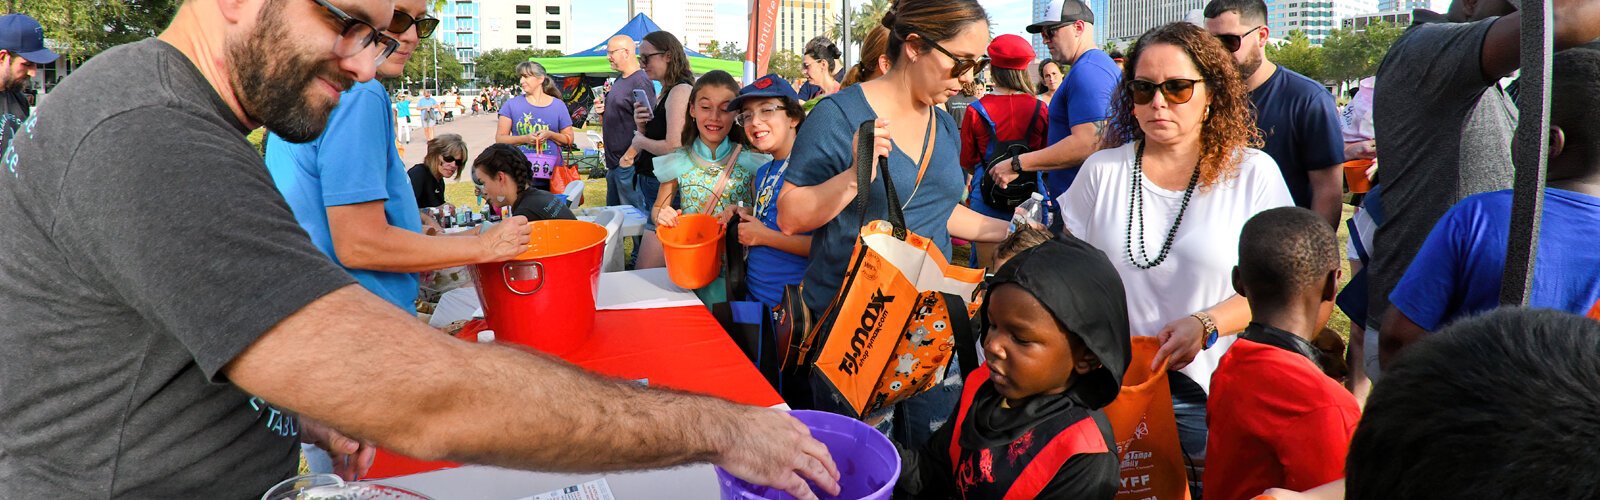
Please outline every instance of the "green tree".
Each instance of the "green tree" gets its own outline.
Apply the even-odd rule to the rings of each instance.
[[[851,44],[858,44],[876,27],[880,25],[882,19],[889,9],[890,5],[890,0],[870,0],[866,3],[861,5],[851,14],[850,33]],[[842,15],[833,15],[831,19],[830,26],[826,32],[836,43],[841,39]]]
[[[771,57],[768,68],[768,72],[777,74],[792,81],[800,78],[802,74],[801,65],[801,56],[792,52],[774,52]]]
[[[1103,51],[1109,54],[1114,53],[1121,51],[1121,47],[1116,41],[1112,40],[1107,40],[1102,48]]]
[[[475,74],[481,85],[515,85],[520,78],[515,69],[517,64],[535,58],[558,57],[562,55],[560,51],[545,49],[537,49],[520,48],[516,49],[496,49],[481,53],[474,59],[475,69]]]
[[[1404,31],[1404,27],[1389,23],[1379,23],[1368,26],[1362,31],[1346,30],[1334,30],[1324,44],[1324,54],[1326,75],[1331,83],[1343,83],[1374,75],[1390,47]]]
[[[737,61],[745,59],[746,51],[733,42],[719,42],[715,40],[711,40],[705,45],[705,49],[701,52],[707,56],[716,59],[733,60]]]
[[[1268,59],[1281,66],[1299,73],[1319,82],[1324,82],[1328,80],[1324,71],[1323,48],[1311,46],[1308,36],[1303,31],[1295,30],[1290,33],[1286,43],[1275,45],[1269,45],[1266,50]]]
[[[405,66],[401,77],[384,80],[385,85],[392,89],[404,85],[407,79],[413,88],[445,89],[465,83],[461,77],[464,67],[455,56],[453,49],[434,39],[427,39],[422,41]],[[435,54],[437,54],[437,73],[435,69]],[[439,83],[434,82],[436,73]]]
[[[27,14],[40,22],[46,37],[62,46],[61,54],[72,61],[82,61],[114,46],[155,36],[169,24],[182,0],[5,0],[9,12]]]

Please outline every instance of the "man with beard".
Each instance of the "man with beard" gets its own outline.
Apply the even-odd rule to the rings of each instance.
[[[44,46],[43,29],[37,21],[25,14],[9,14],[0,17],[0,153],[6,149],[17,127],[30,116],[29,101],[23,92],[25,85],[34,75],[38,65],[53,63],[58,55]]]
[[[1122,74],[1116,63],[1094,43],[1095,15],[1083,0],[1062,0],[1051,4],[1043,21],[1027,26],[1026,31],[1041,35],[1054,60],[1071,67],[1049,104],[1046,148],[1013,157],[1009,165],[991,168],[987,171],[1002,187],[1026,172],[1044,172],[1040,181],[1047,186],[1049,203],[1054,207],[1058,198],[1069,188],[1084,160],[1100,149],[1101,135],[1108,117],[1113,93],[1121,81]],[[1061,218],[1052,216],[1051,227],[1059,228]]]
[[[694,461],[712,461],[739,476],[813,499],[806,478],[836,494],[838,473],[822,444],[810,438],[804,425],[784,413],[598,378],[546,356],[446,338],[362,288],[311,244],[245,134],[263,124],[287,141],[306,142],[321,136],[330,112],[353,82],[367,80],[399,44],[372,26],[391,26],[392,0],[186,0],[160,37],[108,50],[85,64],[22,126],[0,177],[0,349],[0,498],[252,498],[295,472],[301,435],[347,454],[359,451],[354,436],[414,457],[546,470],[593,471],[664,467]],[[524,225],[495,244],[516,247],[529,236]],[[296,415],[327,424],[302,426]]]
[[[1258,126],[1266,143],[1261,149],[1276,161],[1297,206],[1310,209],[1322,216],[1331,225],[1337,225],[1342,218],[1342,182],[1343,144],[1338,109],[1331,93],[1320,84],[1287,68],[1280,67],[1265,58],[1265,49],[1272,31],[1267,25],[1268,8],[1262,0],[1212,0],[1204,10],[1205,28],[1218,38],[1225,50],[1231,52],[1256,108]]]

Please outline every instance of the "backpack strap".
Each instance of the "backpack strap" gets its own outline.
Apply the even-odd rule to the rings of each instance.
[[[975,110],[986,126],[990,137],[986,147],[986,151],[980,163],[986,163],[993,155],[996,147],[999,141],[997,133],[996,125],[988,113],[979,100],[971,103],[968,108],[970,110]]]

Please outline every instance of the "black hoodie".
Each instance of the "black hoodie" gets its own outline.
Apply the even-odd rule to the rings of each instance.
[[[1093,418],[1110,452],[1077,455],[1068,460],[1041,491],[1038,498],[1112,498],[1120,483],[1119,466],[1112,429],[1100,410],[1115,399],[1131,357],[1131,351],[1125,293],[1120,277],[1105,255],[1087,243],[1070,236],[1023,251],[1006,263],[988,283],[989,289],[1010,282],[1028,291],[1095,354],[1103,366],[1095,371],[1074,377],[1070,387],[1063,394],[1034,396],[1002,409],[1002,398],[986,380],[969,380],[978,384],[962,426],[959,446],[966,450],[993,448],[1011,443],[1051,421],[1059,426]],[[902,449],[903,469],[896,497],[935,498],[960,498],[964,493],[957,488],[954,467],[949,458],[955,415],[933,436],[926,448],[915,453]],[[980,324],[988,324],[988,300],[980,311]],[[988,496],[974,489],[965,493],[968,498]],[[994,490],[1004,491],[1008,485],[995,485]]]

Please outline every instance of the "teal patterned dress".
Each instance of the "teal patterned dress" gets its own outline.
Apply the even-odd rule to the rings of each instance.
[[[730,140],[725,140],[714,148],[696,139],[690,148],[683,148],[654,160],[655,174],[662,183],[678,181],[677,191],[684,214],[700,213],[713,193],[724,168],[728,168],[729,156],[734,154],[735,144]],[[753,206],[752,176],[756,169],[772,160],[770,155],[741,150],[736,160],[732,162],[733,169],[721,194],[707,214],[715,215],[730,207],[741,204],[746,207]],[[707,306],[727,301],[726,287],[723,277],[719,276],[715,281],[703,288],[694,291]]]

